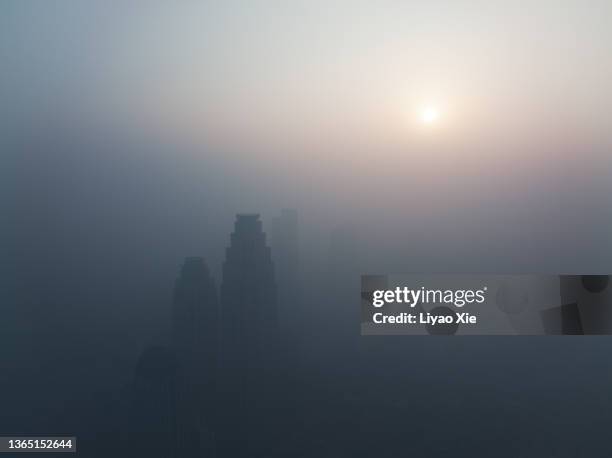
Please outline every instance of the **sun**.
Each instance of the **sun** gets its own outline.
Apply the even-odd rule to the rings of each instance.
[[[421,110],[420,115],[420,119],[422,123],[430,125],[435,123],[439,120],[440,114],[439,110],[434,106],[426,106]]]

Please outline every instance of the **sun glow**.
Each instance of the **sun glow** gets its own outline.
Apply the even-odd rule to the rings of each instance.
[[[420,119],[423,124],[434,124],[439,120],[440,114],[439,110],[433,106],[427,106],[421,110]]]

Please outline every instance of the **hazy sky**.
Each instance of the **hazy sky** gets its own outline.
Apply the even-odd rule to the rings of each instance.
[[[126,111],[136,118],[152,118],[170,129],[190,132],[204,142],[217,142],[234,147],[300,149],[300,144],[324,148],[330,144],[385,146],[416,142],[424,134],[414,120],[423,106],[438,105],[443,115],[433,137],[474,142],[502,134],[505,140],[525,136],[532,142],[562,135],[574,139],[584,134],[596,144],[606,143],[610,117],[612,62],[610,55],[612,4],[606,1],[520,1],[445,1],[367,2],[353,1],[264,2],[254,1],[125,3],[63,1],[59,3],[24,1],[2,2],[2,71],[17,91],[50,98],[54,92],[106,109],[109,116]]]
[[[610,56],[612,1],[334,1],[276,2],[275,1],[161,2],[3,1],[0,7],[0,56],[4,119],[26,130],[38,118],[72,117],[82,123],[119,127],[166,141],[191,145],[193,162],[223,164],[228,174],[239,172],[249,205],[257,206],[258,190],[265,189],[275,205],[327,206],[330,213],[365,214],[374,221],[441,221],[445,225],[497,224],[497,230],[537,231],[542,237],[551,221],[567,221],[606,233],[612,220],[608,203],[612,187],[612,60]],[[423,123],[423,111],[434,109],[438,115],[435,122]],[[179,148],[167,151],[170,161]]]

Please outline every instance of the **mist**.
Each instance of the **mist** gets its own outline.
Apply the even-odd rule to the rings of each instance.
[[[28,2],[5,2],[0,8],[0,83],[2,95],[0,138],[1,275],[3,396],[2,433],[23,434],[80,432],[93,456],[104,456],[95,432],[112,433],[140,356],[151,345],[170,345],[172,290],[185,257],[201,256],[219,286],[237,214],[259,214],[269,243],[272,219],[287,207],[299,214],[300,297],[291,310],[284,310],[299,348],[298,377],[306,388],[302,455],[366,453],[378,448],[371,438],[350,446],[355,431],[371,428],[372,434],[391,437],[380,454],[391,456],[408,429],[418,451],[436,450],[434,431],[448,431],[457,450],[496,450],[508,430],[497,431],[495,417],[503,410],[516,436],[530,436],[535,454],[554,442],[560,450],[597,450],[603,443],[610,375],[606,339],[511,338],[413,339],[360,337],[357,306],[360,275],[372,273],[443,272],[608,274],[612,269],[612,228],[611,99],[608,20],[612,12],[609,2],[534,2],[528,12],[501,2],[383,2],[379,6],[358,2],[277,4],[264,2],[185,3],[179,6],[66,2],[62,6]],[[413,119],[423,100],[442,100],[446,115],[437,128],[427,131]],[[489,438],[478,445],[460,440],[476,428]],[[328,399],[329,405],[309,404],[310,399]],[[96,415],[111,404],[108,416]],[[348,425],[333,430],[331,422]]]

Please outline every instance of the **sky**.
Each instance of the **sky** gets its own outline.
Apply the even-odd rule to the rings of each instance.
[[[327,142],[314,142],[318,148],[329,147],[331,140],[346,145],[346,137],[354,137],[353,143],[380,146],[415,141],[420,134],[413,118],[424,106],[437,105],[444,114],[444,132],[435,135],[452,140],[472,141],[487,134],[526,135],[530,138],[544,133],[561,135],[569,125],[574,135],[606,132],[605,107],[611,98],[608,20],[612,12],[609,2],[535,1],[525,5],[499,1],[365,2],[184,2],[180,4],[128,2],[122,7],[106,2],[67,2],[60,7],[42,2],[3,2],[3,60],[9,64],[7,78],[30,95],[59,91],[61,96],[80,94],[83,102],[108,111],[110,116],[124,111],[137,118],[152,117],[170,129],[186,130],[204,142],[211,141],[242,148],[285,148],[287,143],[305,144],[312,135],[325,134]]]
[[[326,1],[286,2],[229,0],[213,2],[90,2],[5,1],[0,8],[0,78],[4,102],[0,112],[8,129],[26,131],[61,120],[85,136],[87,129],[106,131],[119,144],[120,133],[143,139],[170,162],[189,163],[193,169],[218,170],[234,188],[234,194],[218,189],[218,196],[234,195],[225,206],[232,210],[293,206],[340,224],[339,214],[385,239],[397,241],[409,230],[436,235],[452,245],[485,232],[499,243],[517,236],[535,246],[544,240],[555,246],[591,239],[605,244],[612,215],[608,202],[611,189],[612,60],[609,56],[611,3],[606,1],[534,1],[529,3],[498,1]],[[427,110],[436,112],[434,122],[422,122]],[[136,158],[145,170],[155,158]],[[93,161],[104,160],[87,152]]]

